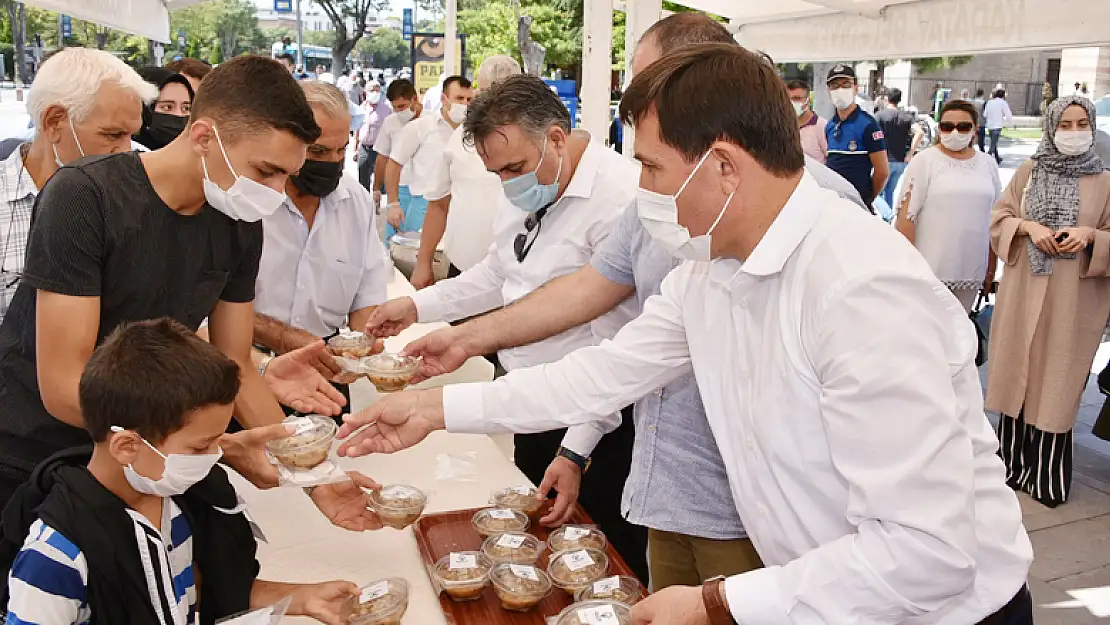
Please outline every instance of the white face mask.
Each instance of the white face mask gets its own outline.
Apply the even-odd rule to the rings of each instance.
[[[711,260],[711,234],[722,218],[735,193],[730,194],[716,219],[704,235],[692,237],[688,229],[678,223],[678,214],[677,199],[709,156],[711,151],[705,154],[674,196],[670,196],[639,188],[637,192],[636,205],[639,219],[652,238],[674,256],[685,260],[706,261]]]
[[[1059,151],[1066,156],[1077,156],[1086,153],[1090,148],[1093,142],[1093,133],[1089,130],[1080,130],[1076,131],[1057,131],[1054,136],[1054,143]]]
[[[969,146],[973,138],[973,133],[961,133],[954,131],[950,133],[940,133],[940,143],[949,150],[954,151],[961,151]]]
[[[206,159],[202,156],[202,166],[205,178],[203,187],[206,200],[212,207],[233,219],[246,222],[256,222],[265,217],[272,215],[285,200],[286,195],[262,184],[241,176],[236,173],[229,160],[215,125],[213,125],[213,131],[228,169],[236,179],[229,189],[225,190],[210,179],[206,165]]]
[[[838,110],[843,110],[849,108],[855,101],[855,90],[852,88],[841,88],[832,90],[829,92],[831,100]]]
[[[794,109],[796,116],[800,117],[806,110],[806,104],[794,101],[790,101]]]
[[[164,467],[162,477],[156,480],[140,474],[130,464],[124,467],[125,478],[134,490],[140,493],[162,497],[170,497],[180,495],[207,476],[222,457],[222,449],[218,449],[216,453],[195,455],[185,454],[164,454],[143,438],[145,444],[164,459]],[[112,426],[111,431],[119,433],[125,431],[117,426]]]
[[[381,98],[381,91],[373,91],[368,94],[367,98],[370,104],[376,105],[380,102]]]
[[[452,123],[457,125],[463,122],[469,105],[457,103],[450,103],[449,106],[448,115]]]
[[[414,118],[415,112],[412,108],[403,111],[399,111],[395,113],[398,117],[402,124],[406,124]]]
[[[73,127],[72,120],[69,123],[70,130],[76,145],[82,157],[85,157],[86,155]],[[60,158],[56,145],[52,145],[56,163],[58,167],[62,167],[65,165]]]

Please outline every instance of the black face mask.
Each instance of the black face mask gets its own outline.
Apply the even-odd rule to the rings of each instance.
[[[332,162],[313,160],[306,160],[297,175],[291,177],[292,182],[299,191],[306,194],[319,197],[325,197],[335,191],[338,186],[343,174],[344,162]]]
[[[156,150],[166,146],[179,136],[185,129],[189,118],[185,116],[179,116],[163,113],[153,112],[151,116],[151,120],[149,124],[140,135],[141,143],[151,150]]]

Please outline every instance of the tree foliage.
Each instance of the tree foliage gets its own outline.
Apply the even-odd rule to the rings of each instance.
[[[250,0],[210,0],[205,2],[173,11],[170,16],[170,31],[171,41],[167,49],[167,56],[173,57],[176,53],[213,63],[217,63],[245,52],[269,53],[270,45],[279,38],[271,40],[258,26],[255,4]],[[183,30],[186,37],[186,49],[177,49],[177,36]]]
[[[389,6],[388,0],[314,0],[327,16],[333,25],[332,60],[332,72],[337,73],[343,71],[346,59],[364,35],[367,29],[368,17],[372,12],[376,15]],[[348,19],[353,23],[353,28],[348,28]]]
[[[379,28],[368,37],[359,42],[357,49],[367,62],[376,68],[389,68],[398,69],[409,65],[410,55],[410,46],[403,38],[400,32],[387,28]]]
[[[971,56],[950,56],[946,57],[931,57],[915,59],[911,61],[914,68],[919,73],[926,74],[942,70],[955,68],[968,63],[974,58]]]

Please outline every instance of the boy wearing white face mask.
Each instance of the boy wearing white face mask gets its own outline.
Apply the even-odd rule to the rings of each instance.
[[[4,590],[9,622],[66,625],[94,622],[140,625],[191,625],[270,605],[286,596],[293,596],[290,613],[337,623],[343,603],[358,587],[344,580],[319,584],[288,584],[257,580],[256,537],[262,537],[223,470],[215,468],[240,383],[238,365],[180,323],[164,318],[119,327],[91,357],[80,381],[80,402],[94,446],[62,451],[39,466],[5,511],[0,564],[11,572]],[[204,619],[198,619],[197,605],[204,605]],[[167,378],[178,382],[166,387]]]
[[[890,172],[886,151],[884,134],[876,119],[856,105],[857,88],[855,72],[851,66],[841,64],[832,67],[826,80],[830,96],[837,109],[837,117],[826,126],[828,150],[827,165],[852,184],[868,206],[882,192]]]

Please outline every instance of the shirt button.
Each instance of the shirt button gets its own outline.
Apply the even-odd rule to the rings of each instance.
[[[758,508],[760,515],[764,516],[768,516],[769,512],[768,510],[764,505],[760,504]]]
[[[662,398],[663,394],[663,389],[658,389],[655,393],[656,396],[660,398]]]
[[[650,425],[648,428],[649,431],[654,432],[658,429],[657,428],[655,425]]]
[[[751,436],[747,436],[746,441],[747,446],[750,450],[754,450],[755,448],[754,440]]]

